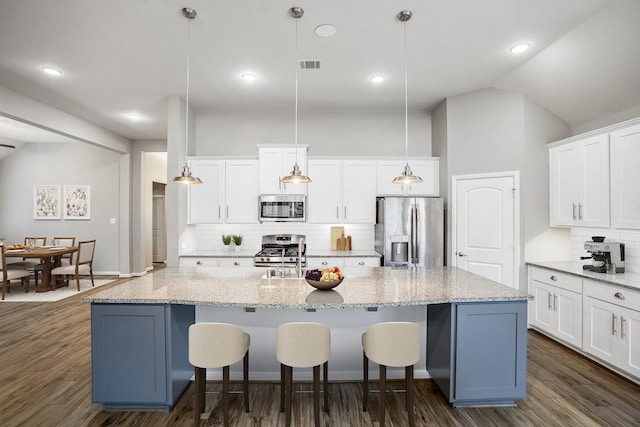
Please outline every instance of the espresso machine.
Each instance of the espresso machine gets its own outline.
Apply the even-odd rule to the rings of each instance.
[[[592,237],[594,241],[586,241],[583,248],[592,255],[588,257],[581,257],[581,259],[593,259],[591,264],[583,265],[583,269],[596,272],[609,274],[624,273],[625,269],[625,244],[618,242],[604,242],[604,238],[597,238]]]

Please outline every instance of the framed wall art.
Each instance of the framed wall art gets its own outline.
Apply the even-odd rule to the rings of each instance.
[[[60,194],[60,185],[34,185],[34,219],[60,219],[61,215]]]
[[[64,185],[64,219],[79,220],[86,219],[90,219],[90,185]]]

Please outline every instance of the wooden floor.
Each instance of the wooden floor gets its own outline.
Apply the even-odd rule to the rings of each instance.
[[[172,412],[107,412],[91,402],[90,365],[90,306],[82,302],[86,293],[59,302],[49,303],[0,303],[0,426],[188,426],[193,424],[193,385],[189,387]],[[618,376],[532,330],[529,334],[528,397],[514,407],[459,409],[451,408],[429,380],[418,381],[416,389],[416,420],[418,426],[594,426],[599,425],[622,426],[640,425],[640,387]],[[370,413],[362,413],[360,383],[331,383],[330,388],[330,415],[323,414],[325,426],[377,426],[377,394],[371,394]],[[271,383],[252,383],[250,396],[251,414],[242,413],[241,395],[232,396],[231,417],[233,426],[283,426],[284,418],[278,411],[279,385]],[[301,393],[294,396],[293,426],[313,426],[311,394]],[[395,393],[388,400],[386,426],[407,426],[407,419],[403,404],[404,393]],[[201,425],[221,425],[219,395],[207,395],[207,410],[212,413]],[[217,384],[208,384],[209,390],[218,389]]]

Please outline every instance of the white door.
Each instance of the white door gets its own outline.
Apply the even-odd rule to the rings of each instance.
[[[153,196],[152,217],[152,262],[157,262],[161,263],[166,261],[166,233],[165,210],[165,196],[155,195]]]
[[[453,213],[454,231],[452,265],[501,283],[507,286],[518,288],[518,281],[516,277],[517,243],[519,222],[517,216],[518,172],[513,172],[501,174],[476,175],[468,177],[454,177]]]

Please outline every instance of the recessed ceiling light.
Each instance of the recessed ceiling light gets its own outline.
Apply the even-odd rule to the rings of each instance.
[[[314,31],[317,36],[325,38],[327,37],[331,37],[335,34],[337,30],[336,29],[333,25],[327,24],[323,24],[317,26]]]
[[[371,76],[370,75],[370,80],[375,83],[379,83],[384,81],[385,79],[386,81],[386,76],[383,74],[375,74]]]
[[[50,75],[55,76],[59,76],[63,74],[62,71],[59,70],[55,68],[47,66],[42,66],[41,69],[44,72]]]
[[[514,54],[522,53],[529,49],[531,44],[527,43],[519,43],[510,47],[509,51]]]
[[[252,73],[242,73],[240,77],[244,80],[247,81],[255,81],[259,78],[258,77],[256,74]]]
[[[127,118],[128,118],[133,121],[138,121],[142,119],[143,117],[143,116],[137,113],[132,113],[134,112],[126,114]]]

